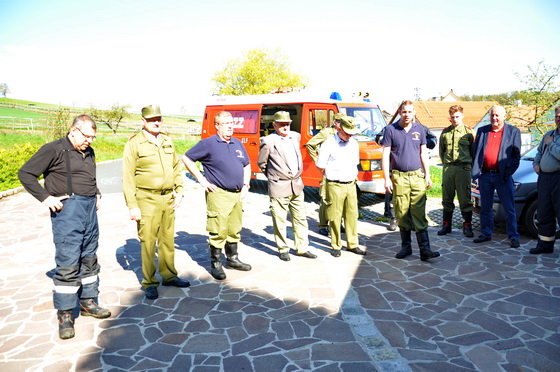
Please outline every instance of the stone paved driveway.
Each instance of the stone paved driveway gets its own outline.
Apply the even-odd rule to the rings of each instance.
[[[310,233],[311,247],[319,256],[315,261],[293,256],[290,262],[280,261],[275,250],[267,198],[262,183],[255,182],[245,205],[243,240],[239,257],[253,266],[252,272],[227,271],[228,280],[216,283],[206,271],[209,263],[206,240],[203,192],[194,182],[187,180],[187,198],[177,214],[176,264],[181,276],[193,283],[189,289],[161,287],[158,301],[146,301],[139,287],[140,264],[139,243],[120,194],[105,194],[99,214],[101,233],[99,259],[102,266],[100,302],[112,309],[113,317],[102,321],[78,316],[75,339],[59,341],[51,300],[53,253],[48,215],[41,205],[24,192],[0,200],[1,235],[0,246],[0,371],[119,371],[123,370],[182,371],[560,371],[560,259],[558,253],[534,257],[527,252],[536,242],[523,236],[520,249],[511,249],[505,236],[497,233],[491,243],[477,246],[456,231],[442,238],[430,227],[431,246],[442,253],[442,257],[426,264],[420,261],[415,243],[414,255],[403,260],[394,259],[400,240],[398,232],[391,233],[375,218],[383,213],[381,200],[362,201],[363,220],[359,221],[360,243],[369,252],[364,258],[345,251],[339,259],[329,255],[329,240],[315,233]],[[310,228],[316,229],[316,189],[306,190]],[[437,224],[439,201],[433,200],[428,214]]]

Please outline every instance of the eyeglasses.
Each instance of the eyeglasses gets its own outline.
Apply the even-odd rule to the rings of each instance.
[[[81,129],[76,127],[76,128],[84,137],[86,139],[93,141],[97,138],[96,137],[95,135],[87,135],[82,132]]]

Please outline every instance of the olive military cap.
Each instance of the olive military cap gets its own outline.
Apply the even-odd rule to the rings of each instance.
[[[349,116],[343,116],[341,119],[341,127],[344,132],[350,135],[354,135],[358,132],[358,128],[356,126],[354,122],[354,118]]]
[[[142,117],[148,119],[157,117],[161,117],[161,114],[160,107],[156,105],[148,105],[150,106],[143,107],[142,110]]]

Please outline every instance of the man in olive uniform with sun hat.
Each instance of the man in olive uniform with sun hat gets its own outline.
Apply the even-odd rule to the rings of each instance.
[[[141,244],[142,268],[143,277],[142,286],[147,299],[152,300],[158,298],[157,287],[160,281],[155,277],[156,269],[155,260],[156,244],[158,248],[158,267],[164,286],[188,287],[191,283],[178,277],[174,262],[175,244],[174,240],[175,232],[175,217],[174,212],[179,206],[183,197],[183,181],[181,170],[180,160],[176,152],[171,138],[161,133],[162,120],[160,106],[151,105],[142,108],[143,129],[132,136],[125,146],[123,157],[123,191],[131,220],[137,221],[138,234]]]
[[[336,126],[340,125],[340,119],[345,115],[341,113],[336,113],[333,117],[333,125],[324,127],[313,137],[309,140],[305,146],[307,149],[309,154],[314,162],[317,162],[318,153],[320,146],[329,138],[335,135],[336,131]],[[321,198],[318,215],[319,219],[318,224],[318,230],[321,235],[328,236],[329,234],[329,227],[326,215],[326,207],[325,203],[326,191],[326,181],[324,175],[320,184],[319,194]]]

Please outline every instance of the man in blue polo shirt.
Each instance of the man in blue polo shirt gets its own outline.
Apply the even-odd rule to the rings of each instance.
[[[240,141],[233,137],[233,116],[228,112],[222,111],[217,113],[214,119],[217,135],[201,140],[182,157],[183,162],[189,171],[206,190],[207,218],[207,230],[209,234],[209,241],[211,265],[211,275],[218,280],[226,279],[226,275],[222,267],[222,249],[225,248],[227,260],[226,267],[243,271],[251,271],[251,266],[242,262],[238,258],[238,244],[242,227],[242,199],[249,190],[250,174],[250,160],[244,147]],[[203,176],[195,163],[200,160],[204,168],[205,173]]]
[[[422,261],[441,256],[438,252],[432,252],[430,247],[428,231],[428,223],[425,212],[426,200],[426,191],[431,185],[425,129],[421,124],[414,122],[415,115],[414,104],[407,100],[402,102],[399,108],[400,117],[399,121],[386,127],[385,134],[382,142],[383,148],[382,167],[385,180],[385,191],[392,193],[395,212],[401,236],[401,250],[395,257],[401,259],[412,254],[411,239],[411,229],[415,229],[420,252],[420,257]]]

